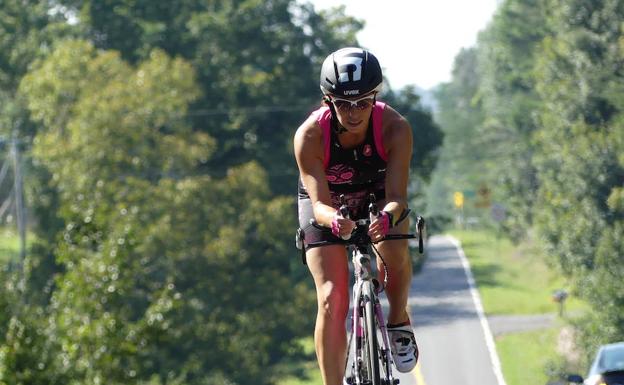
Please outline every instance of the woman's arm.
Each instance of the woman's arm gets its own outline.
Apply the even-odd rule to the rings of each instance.
[[[383,134],[384,146],[387,156],[387,161],[385,181],[385,205],[383,209],[388,215],[383,215],[374,220],[369,227],[369,234],[373,240],[381,239],[387,232],[389,227],[396,225],[402,214],[408,209],[407,194],[407,187],[408,183],[410,162],[412,153],[412,131],[410,126],[406,119],[402,117],[399,113],[387,106],[384,112],[384,121]]]
[[[313,116],[311,117],[298,128],[294,138],[294,152],[303,184],[312,202],[315,220],[321,225],[328,227],[332,227],[332,222],[336,221],[340,231],[340,235],[346,235],[351,233],[355,224],[352,220],[337,218],[337,210],[331,206],[331,198],[324,168],[323,159],[324,149],[321,129]]]
[[[399,218],[403,211],[408,208],[407,195],[407,190],[411,157],[413,144],[412,130],[407,120],[394,110],[390,110],[390,119],[384,133],[384,143],[387,155],[386,184],[385,182],[386,196],[386,204],[383,210],[392,213],[395,221]]]

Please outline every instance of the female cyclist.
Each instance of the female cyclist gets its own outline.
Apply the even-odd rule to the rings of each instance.
[[[322,241],[339,242],[339,237],[347,238],[356,226],[354,220],[368,218],[368,198],[370,193],[374,193],[383,212],[370,226],[369,234],[374,241],[387,234],[408,232],[407,186],[412,148],[412,130],[406,119],[389,106],[376,100],[383,81],[381,68],[376,57],[368,51],[358,48],[343,48],[329,55],[323,63],[320,76],[320,87],[323,94],[324,106],[313,112],[297,130],[294,139],[294,151],[300,173],[298,202],[300,227],[304,230],[306,243]],[[317,356],[324,385],[342,385],[347,349],[345,322],[349,307],[349,275],[345,245],[332,244],[319,247],[306,247],[305,256],[316,287],[318,309],[314,336]],[[412,268],[406,240],[383,241],[377,247],[386,260],[389,276],[386,292],[390,305],[388,316],[388,327],[394,361],[399,371],[406,372],[413,370],[418,358],[418,350],[407,310],[407,301],[412,275]],[[348,218],[343,218],[339,212],[339,197],[343,193],[350,210]],[[325,229],[311,224],[312,219]]]

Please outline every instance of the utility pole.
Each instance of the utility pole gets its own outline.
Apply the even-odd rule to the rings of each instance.
[[[21,168],[21,161],[19,152],[18,141],[13,133],[11,141],[11,153],[14,169],[14,192],[15,196],[16,218],[17,226],[20,238],[20,264],[23,264],[26,252],[26,218],[23,197],[23,182]]]

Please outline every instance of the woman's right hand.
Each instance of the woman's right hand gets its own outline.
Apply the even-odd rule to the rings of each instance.
[[[345,240],[349,239],[352,233],[356,226],[355,222],[348,218],[343,218],[337,211],[332,221],[331,228],[333,234],[340,237]]]

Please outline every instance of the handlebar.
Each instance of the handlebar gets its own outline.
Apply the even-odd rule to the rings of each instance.
[[[424,244],[422,232],[416,234],[412,233],[402,234],[388,234],[378,240],[374,241],[368,236],[367,231],[368,225],[370,225],[370,220],[368,219],[355,220],[356,228],[349,239],[341,239],[337,242],[335,241],[321,241],[308,243],[307,246],[311,247],[315,247],[338,243],[340,244],[360,246],[366,246],[369,244],[376,244],[383,241],[389,240],[412,239],[419,238],[419,253],[424,253]],[[315,220],[311,220],[311,224],[318,227],[324,227],[316,222]]]
[[[356,228],[354,232],[345,239],[339,238],[333,241],[322,241],[305,243],[305,232],[300,227],[297,231],[295,240],[297,246],[301,251],[302,264],[306,264],[305,252],[307,248],[336,244],[353,245],[357,247],[366,247],[378,243],[387,240],[412,239],[418,238],[418,250],[421,255],[424,251],[424,244],[423,235],[425,228],[425,219],[421,216],[417,216],[416,223],[416,234],[412,233],[404,234],[388,234],[382,238],[373,242],[368,235],[368,227],[371,223],[371,219],[364,219],[356,220]],[[374,193],[369,195],[370,202],[369,207],[369,212],[375,214],[373,218],[379,214]],[[339,211],[343,217],[348,218],[349,212],[348,207],[345,202],[345,198],[342,194],[340,197],[340,206]],[[314,219],[310,219],[310,224],[318,228],[327,229],[319,224]],[[407,217],[409,210],[403,215]]]
[[[374,241],[368,236],[367,231],[368,227],[371,223],[371,219],[363,219],[355,220],[356,228],[348,239],[342,238],[340,242],[346,245],[365,246],[388,240],[411,239],[418,238],[418,249],[421,254],[424,252],[424,245],[423,234],[425,227],[425,219],[421,216],[417,216],[416,223],[416,233],[398,234],[388,234],[378,240]],[[379,215],[379,210],[377,206],[375,194],[369,194],[369,212],[373,218]],[[341,194],[339,213],[345,218],[349,218],[349,212],[348,207],[345,202],[345,197]],[[336,242],[321,241],[319,242],[309,243],[308,246],[315,247],[331,244],[335,244]],[[317,223],[313,218],[310,223],[318,227],[324,227]]]

